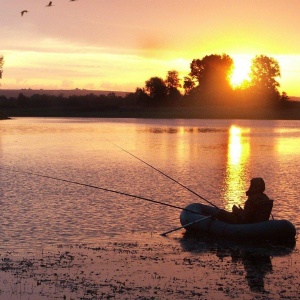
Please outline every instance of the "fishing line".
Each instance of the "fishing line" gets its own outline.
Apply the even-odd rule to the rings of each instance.
[[[9,169],[9,171],[24,174],[41,177],[44,178],[65,182],[82,186],[92,188],[109,192],[126,196],[146,201],[166,206],[177,209],[183,210],[197,214],[199,214],[199,212],[198,212],[184,208],[174,205],[159,201],[136,195],[131,194],[119,191],[92,185],[78,182],[69,180],[41,174],[37,173],[22,171]]]
[[[171,180],[176,183],[190,192],[208,203],[218,209],[220,208],[214,204],[210,201],[206,199],[197,193],[186,186],[182,184],[178,181],[168,175],[155,167],[151,165],[145,161],[136,156],[120,146],[108,140],[107,141],[111,143],[115,146],[119,148],[133,157],[137,159],[145,164],[158,172]]]

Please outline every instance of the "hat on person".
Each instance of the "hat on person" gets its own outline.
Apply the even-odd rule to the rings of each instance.
[[[265,191],[265,183],[263,179],[261,178],[252,178],[250,182],[250,186],[247,192],[246,193],[247,196],[253,195],[259,193],[261,193]]]

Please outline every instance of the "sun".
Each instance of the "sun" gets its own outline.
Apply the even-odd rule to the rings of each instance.
[[[249,76],[251,65],[251,57],[247,55],[232,55],[232,57],[234,61],[234,68],[230,78],[230,82],[233,87],[234,88],[235,88],[239,87],[245,83],[245,82],[250,80]]]

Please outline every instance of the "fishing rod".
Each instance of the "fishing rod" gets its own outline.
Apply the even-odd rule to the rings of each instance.
[[[200,213],[192,210],[191,210],[178,206],[155,200],[140,196],[127,193],[119,191],[92,185],[78,182],[65,179],[37,173],[22,171],[9,169],[9,171],[18,173],[31,175],[54,180],[65,182],[82,186],[92,188],[109,192],[126,196],[146,201],[162,205],[169,207],[186,211],[191,212],[196,214]]]
[[[158,172],[171,180],[176,183],[190,192],[208,203],[218,209],[220,208],[214,204],[210,201],[206,199],[197,193],[173,178],[155,167],[151,165],[145,161],[136,156],[120,146],[108,140],[106,141],[108,141],[125,152],[132,156]]]
[[[210,216],[206,216],[208,217],[204,217],[199,219],[195,221],[193,221],[184,225],[173,229],[168,231],[161,234],[161,236],[165,236],[170,233],[176,231],[180,230],[181,229],[185,228],[194,224],[199,223],[212,217]]]

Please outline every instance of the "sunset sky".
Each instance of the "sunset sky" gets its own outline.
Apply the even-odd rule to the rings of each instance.
[[[244,79],[249,71],[251,59],[256,55],[262,54],[275,58],[279,63],[282,75],[279,81],[281,85],[280,91],[286,91],[289,96],[300,96],[300,40],[299,36],[300,20],[300,0],[294,0],[122,0],[52,0],[54,7],[46,7],[49,1],[39,0],[0,0],[0,29],[1,41],[0,54],[4,56],[3,78],[0,82],[2,89],[19,89],[24,88],[41,89],[85,89],[127,91],[135,91],[135,87],[143,87],[146,80],[154,76],[165,77],[168,70],[177,70],[183,78],[189,73],[189,65],[193,58],[202,58],[206,55],[226,53],[234,59],[237,66],[236,81]],[[29,10],[21,16],[21,10]]]

